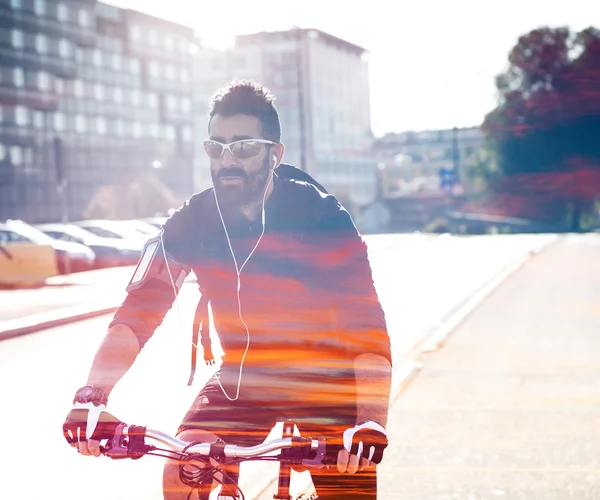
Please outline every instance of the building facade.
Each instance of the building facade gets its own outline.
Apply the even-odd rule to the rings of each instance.
[[[249,79],[265,84],[275,95],[282,126],[282,141],[286,147],[284,160],[308,172],[344,201],[360,206],[371,202],[376,196],[376,162],[370,149],[372,138],[370,123],[370,100],[367,62],[364,49],[318,30],[298,29],[238,36],[233,49],[222,51],[203,48],[198,52],[195,63],[195,104],[201,124],[199,130],[206,133],[206,117],[207,105],[212,93],[233,79]],[[203,150],[197,153],[197,186],[210,186],[210,174]]]
[[[468,190],[467,165],[473,160],[484,143],[484,136],[479,127],[470,127],[442,130],[431,130],[416,132],[390,133],[373,141],[373,154],[379,164],[382,194],[385,199],[417,191],[436,191],[442,189],[443,183],[440,174],[451,174],[452,183],[460,184],[463,189]]]
[[[0,219],[19,218],[32,223],[83,218],[88,205],[100,186],[126,183],[147,172],[154,172],[167,187],[181,197],[189,196],[193,190],[192,60],[189,46],[195,41],[192,29],[158,19],[133,11],[125,10],[90,0],[0,0]]]

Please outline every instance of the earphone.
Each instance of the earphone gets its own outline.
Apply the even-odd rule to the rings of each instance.
[[[243,366],[249,348],[250,338],[249,328],[243,318],[242,313],[242,309],[240,296],[241,282],[241,272],[259,245],[264,235],[266,218],[265,213],[265,206],[266,196],[274,177],[271,175],[263,196],[262,211],[261,217],[262,225],[261,233],[255,245],[241,266],[238,265],[235,255],[222,213],[218,201],[216,190],[214,190],[215,200],[219,214],[236,270],[237,278],[237,288],[238,314],[240,319],[246,330],[247,338],[247,344],[241,361],[235,398],[231,398],[227,393],[221,383],[218,375],[214,375],[225,397],[231,401],[236,401],[239,397],[242,376]],[[274,161],[278,159],[273,155]]]
[[[239,317],[246,330],[247,338],[247,344],[241,361],[235,397],[231,398],[227,393],[220,381],[219,377],[215,374],[216,379],[225,397],[231,401],[236,401],[239,397],[242,375],[243,365],[249,348],[250,338],[249,328],[243,318],[240,296],[241,282],[240,274],[243,269],[259,245],[265,233],[265,224],[266,220],[265,209],[266,195],[273,181],[273,175],[271,175],[263,196],[261,219],[262,225],[261,233],[255,245],[241,266],[238,265],[232,245],[220,207],[217,196],[216,190],[213,190],[217,208],[236,270],[237,280],[237,291],[238,311]],[[181,316],[177,299],[178,294],[168,263],[163,236],[163,230],[160,231],[160,241],[167,270],[175,296],[176,306],[180,327],[182,326]],[[272,158],[274,163],[273,168],[275,168],[277,161],[277,156],[273,154]],[[196,344],[192,342],[194,350],[198,348]]]

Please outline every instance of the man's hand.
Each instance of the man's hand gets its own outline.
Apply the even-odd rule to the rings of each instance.
[[[100,456],[100,441],[112,438],[118,425],[121,421],[106,411],[106,407],[104,404],[96,405],[91,402],[86,403],[75,403],[72,410],[69,413],[63,425],[63,434],[68,443],[72,446],[78,448],[79,453],[87,456],[92,455],[97,457]]]
[[[369,421],[346,430],[343,435],[344,448],[338,452],[337,465],[338,471],[342,473],[347,472],[353,474],[360,470],[367,468],[371,468],[380,463],[383,457],[383,452],[388,444],[386,430],[380,425],[375,422]]]

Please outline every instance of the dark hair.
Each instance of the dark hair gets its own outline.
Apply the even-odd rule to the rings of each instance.
[[[215,94],[210,101],[209,112],[209,123],[216,114],[227,117],[239,114],[254,116],[260,120],[263,138],[278,143],[281,139],[281,128],[278,111],[274,103],[275,98],[266,87],[258,83],[247,80],[237,80],[232,82]]]

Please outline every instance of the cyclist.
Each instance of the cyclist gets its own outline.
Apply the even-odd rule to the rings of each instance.
[[[211,101],[208,128],[210,138],[203,143],[209,158],[213,187],[193,196],[167,220],[159,236],[150,240],[127,288],[128,295],[116,313],[94,359],[86,385],[75,392],[74,409],[85,409],[86,418],[71,410],[64,425],[65,437],[81,454],[99,456],[99,445],[93,434],[99,417],[102,421],[110,391],[124,375],[169,310],[185,277],[193,270],[203,296],[210,300],[215,326],[225,354],[218,370],[204,386],[178,428],[178,437],[186,441],[217,441],[246,446],[262,443],[277,419],[293,418],[303,436],[326,436],[329,445],[337,444],[337,471],[333,474],[311,473],[319,498],[376,498],[377,483],[376,464],[380,463],[387,443],[386,429],[391,376],[390,344],[384,314],[375,290],[365,244],[347,212],[333,196],[302,180],[278,177],[277,170],[284,153],[278,112],[272,94],[258,83],[236,80],[216,94]],[[163,484],[166,499],[186,498],[190,488],[180,482],[177,463],[166,462]]]

